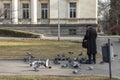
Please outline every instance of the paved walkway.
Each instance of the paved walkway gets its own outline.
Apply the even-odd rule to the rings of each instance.
[[[0,75],[60,75],[73,76],[77,76],[75,75],[80,76],[88,75],[93,76],[105,76],[109,77],[109,65],[108,63],[100,64],[99,63],[100,59],[99,62],[97,59],[97,64],[93,65],[95,64],[82,64],[80,69],[65,68],[61,68],[61,65],[65,63],[61,63],[60,65],[56,65],[52,63],[52,61],[50,62],[50,66],[52,66],[52,69],[43,68],[45,67],[41,66],[39,69],[39,71],[35,72],[33,68],[28,65],[30,64],[25,63],[21,60],[0,60]],[[120,65],[117,64],[117,66],[115,61],[113,62],[112,63],[112,76],[116,78],[120,78]],[[73,74],[73,70],[74,72],[75,70],[79,70],[81,71],[77,74]],[[89,66],[93,66],[93,70],[89,70],[88,68]],[[117,63],[118,61],[116,59]]]
[[[41,39],[46,40],[58,40],[58,37],[56,36],[52,37],[44,36],[40,37],[42,38],[27,38],[13,37],[0,37],[0,39],[14,39],[18,40],[23,39],[28,39],[41,40]],[[78,41],[82,41],[83,40],[83,36],[62,36],[61,35],[60,40],[65,40]],[[119,38],[120,40],[120,36],[98,36],[98,38]]]
[[[63,37],[64,36],[60,37],[60,40],[69,40],[82,41],[83,37],[79,36],[74,36],[76,37],[72,36],[72,37],[69,36],[65,37],[67,36]],[[43,36],[42,39],[54,40],[58,40],[58,37],[49,37]],[[98,38],[120,38],[120,36],[98,36]]]

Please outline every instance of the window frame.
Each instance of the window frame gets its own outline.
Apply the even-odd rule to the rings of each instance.
[[[22,3],[22,11],[23,9],[22,13],[23,17],[22,15],[23,19],[29,19],[30,17],[30,12],[29,14],[30,8],[30,4],[28,3]],[[26,6],[26,7],[25,8],[25,6]]]
[[[4,19],[10,19],[11,18],[11,4],[10,3],[4,3],[3,5],[4,5]],[[7,7],[5,7],[5,5],[7,5]],[[10,5],[8,6],[8,5]],[[6,8],[6,9],[5,9]]]
[[[76,18],[77,16],[77,3],[75,2],[69,2],[69,18]],[[72,6],[72,4],[73,4],[73,5]]]
[[[41,18],[44,19],[48,19],[48,3],[41,3]]]
[[[77,35],[77,29],[69,29],[69,35]]]

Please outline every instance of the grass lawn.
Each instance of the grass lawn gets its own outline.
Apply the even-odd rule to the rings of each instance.
[[[32,76],[28,75],[30,76],[0,76],[0,80],[108,80],[110,79],[105,77],[101,77],[87,76]],[[120,80],[118,79],[111,79],[114,80]]]
[[[28,52],[31,52],[33,55],[34,56],[37,58],[43,58],[41,59],[45,58],[44,59],[48,58],[52,59],[53,58],[58,54],[63,54],[63,52],[66,56],[70,55],[67,53],[71,51],[75,53],[74,54],[73,56],[76,56],[76,58],[81,51],[85,54],[83,55],[85,58],[86,54],[86,49],[83,49],[81,45],[82,44],[78,42],[68,41],[60,41],[44,40],[0,40],[0,59],[21,59],[26,56],[27,51]]]

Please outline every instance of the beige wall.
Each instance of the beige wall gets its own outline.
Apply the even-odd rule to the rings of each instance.
[[[60,8],[60,18],[67,18],[68,14],[67,16],[68,12],[68,6],[66,5],[68,5],[66,0],[59,0]]]
[[[50,18],[58,18],[58,0],[50,0]]]
[[[96,18],[97,16],[97,0],[80,0],[80,18]]]
[[[77,18],[97,18],[97,0],[59,0],[60,1],[59,5],[60,3],[60,18],[69,18],[69,2],[76,2],[77,4]],[[50,18],[57,18],[58,16],[58,7],[57,3],[58,5],[58,0],[54,0],[50,0],[50,5],[51,3],[50,8]]]
[[[76,2],[77,4],[77,18],[80,18],[79,14],[80,12],[79,13],[80,9],[79,11],[80,7],[79,4],[79,0],[59,0],[60,14],[59,12],[60,18],[69,18],[69,3],[72,2]],[[58,18],[58,0],[50,0],[50,18]]]

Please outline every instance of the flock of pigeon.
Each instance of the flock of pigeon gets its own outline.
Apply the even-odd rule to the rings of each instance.
[[[72,52],[68,52],[69,56],[69,57],[66,57],[65,54],[59,54],[52,60],[55,65],[59,65],[63,62],[65,63],[61,65],[61,68],[72,68],[77,69],[73,71],[73,74],[77,74],[81,71],[80,70],[82,64],[87,64],[88,62],[89,61],[85,58],[81,58],[81,57],[83,54],[81,51],[80,55],[79,53],[77,57],[72,57],[71,58],[72,54],[75,54]],[[29,63],[30,66],[33,67],[34,71],[40,71],[38,70],[40,66],[45,66],[43,67],[47,68],[51,69],[53,67],[49,66],[49,59],[45,60],[37,60],[33,58],[35,58],[31,53],[27,53],[27,55],[24,59],[24,62]],[[88,68],[89,70],[93,70],[93,66],[89,66]]]

